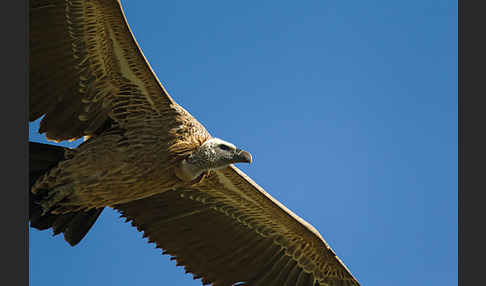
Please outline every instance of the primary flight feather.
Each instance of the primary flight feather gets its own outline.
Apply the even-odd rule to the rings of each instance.
[[[170,97],[153,72],[130,31],[119,0],[30,0],[30,122],[42,117],[39,132],[56,141],[90,138],[73,150],[50,145],[30,143],[30,218],[31,226],[40,229],[52,228],[55,234],[62,233],[69,244],[76,245],[84,237],[106,206],[116,209],[152,242],[175,259],[204,284],[227,286],[239,283],[246,285],[360,285],[315,229],[273,198],[236,167],[233,163],[252,163],[251,154],[228,142],[211,136],[202,125]]]

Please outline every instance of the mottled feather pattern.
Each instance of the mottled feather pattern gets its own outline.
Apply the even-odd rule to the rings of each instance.
[[[267,204],[259,206],[261,201],[257,197],[262,195],[250,190],[252,186],[236,179],[230,181],[240,185],[238,193],[233,191],[235,185],[231,186],[221,177],[236,178],[233,166],[225,169],[212,172],[206,180],[190,189],[181,189],[130,203],[114,206],[152,242],[176,259],[178,265],[185,265],[186,271],[194,274],[195,279],[203,277],[202,284],[223,285],[231,285],[239,281],[247,281],[249,285],[282,285],[283,281],[289,285],[340,285],[337,281],[343,281],[343,285],[359,285],[354,278],[336,257],[334,253],[320,236],[316,236],[304,228],[296,229],[291,217]],[[232,241],[229,245],[222,241]],[[212,237],[210,241],[203,237]],[[154,210],[156,205],[160,211]],[[262,273],[257,269],[265,269]]]
[[[151,70],[133,38],[118,4],[113,1],[45,1],[31,8],[31,42],[32,86],[42,82],[47,89],[31,89],[31,121],[45,113],[39,132],[46,132],[47,137],[55,140],[76,139],[82,136],[97,135],[80,146],[75,157],[60,164],[33,187],[34,193],[39,188],[50,189],[60,185],[73,184],[73,194],[53,211],[62,212],[101,207],[145,197],[176,187],[180,182],[173,175],[172,167],[184,158],[186,154],[210,138],[209,133],[185,110],[173,102]],[[169,149],[174,143],[181,143],[187,149],[183,152],[171,153]],[[68,69],[51,74],[51,68],[46,68],[45,61],[50,61],[51,67]],[[113,121],[108,130],[99,130],[108,119]],[[51,97],[58,104],[42,105],[37,101],[50,101]],[[47,25],[59,34],[45,32]],[[53,65],[57,61],[65,61],[63,65]],[[45,33],[52,41],[45,42]],[[60,52],[51,52],[52,47]]]
[[[52,227],[57,234],[63,232],[69,243],[76,244],[87,232],[103,208],[109,206],[118,210],[152,242],[205,284],[226,286],[241,282],[245,285],[360,285],[315,229],[268,194],[253,181],[233,166],[215,171],[207,171],[191,182],[184,182],[176,176],[175,171],[179,164],[201,145],[212,137],[200,123],[170,97],[155,75],[131,33],[119,1],[97,0],[30,0],[30,122],[43,116],[39,131],[54,141],[73,140],[85,136],[89,139],[73,150],[67,151],[64,157],[54,159],[59,162],[41,175],[37,172],[31,190],[36,198],[41,198],[46,191],[53,193],[62,188],[66,195],[50,209],[49,217],[38,220],[38,228]]]

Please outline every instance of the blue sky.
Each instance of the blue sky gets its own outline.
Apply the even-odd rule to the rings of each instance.
[[[239,167],[278,200],[315,226],[339,256],[363,285],[457,285],[457,1],[299,1],[183,1],[155,1],[121,1],[130,25],[152,67],[173,98],[199,120],[213,135],[232,142],[253,153],[253,165]],[[51,232],[30,230],[30,286],[49,285],[202,285],[151,245],[113,210],[105,210],[91,231],[79,245],[72,249],[61,236],[52,237]],[[30,125],[31,141],[46,142],[37,132],[37,122]],[[76,142],[61,144],[75,147]]]

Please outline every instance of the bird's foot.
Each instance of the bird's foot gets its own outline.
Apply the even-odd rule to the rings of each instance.
[[[40,202],[43,212],[42,210],[42,215],[46,214],[56,205],[71,194],[73,190],[72,184],[65,184],[67,185],[62,185],[54,188],[49,191],[46,198]]]

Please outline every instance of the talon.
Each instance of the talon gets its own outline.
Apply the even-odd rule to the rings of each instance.
[[[55,188],[50,191],[47,195],[47,196],[40,204],[43,210],[42,212],[42,216],[47,214],[51,209],[53,207],[70,195],[73,191],[72,184],[68,184],[66,185],[62,185]]]
[[[43,203],[38,203],[41,205],[42,209],[41,217],[42,216],[43,216],[47,214],[49,212],[50,208],[49,203],[47,202],[41,202]]]

